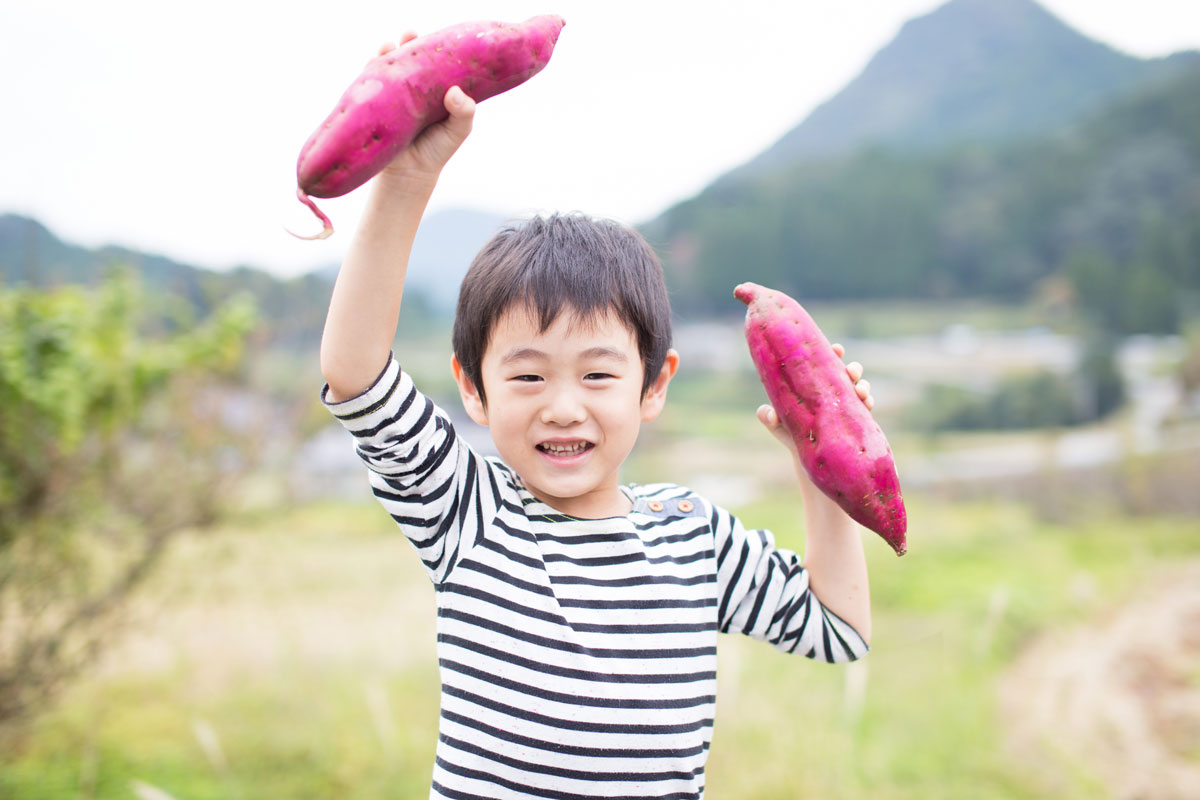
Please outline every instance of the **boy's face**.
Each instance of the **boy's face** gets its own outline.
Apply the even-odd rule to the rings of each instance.
[[[495,327],[480,367],[487,401],[486,409],[456,360],[452,362],[466,410],[475,421],[488,426],[501,458],[517,472],[533,495],[565,514],[586,518],[622,515],[629,511],[629,502],[619,490],[619,468],[634,446],[641,423],[655,418],[662,409],[668,384],[678,364],[678,356],[671,350],[657,379],[642,398],[643,364],[633,331],[612,314],[581,321],[572,310],[561,313],[547,330],[539,333],[537,320],[520,307],[502,314]]]

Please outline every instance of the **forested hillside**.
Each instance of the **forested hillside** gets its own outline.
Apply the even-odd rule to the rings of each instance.
[[[183,322],[205,316],[231,296],[244,292],[253,297],[263,324],[260,335],[279,345],[308,345],[315,341],[322,323],[331,285],[329,279],[314,273],[283,280],[265,271],[245,266],[225,271],[207,270],[159,256],[121,247],[109,246],[93,249],[62,241],[38,221],[21,215],[0,215],[0,283],[38,287],[73,285],[95,286],[116,268],[133,270],[147,289],[170,299],[170,306],[163,307],[159,316]]]
[[[65,285],[96,286],[115,270],[128,269],[138,276],[142,285],[160,298],[159,321],[183,323],[206,316],[230,297],[243,293],[253,297],[261,323],[255,335],[255,343],[288,348],[313,349],[322,329],[337,265],[286,279],[247,265],[227,270],[205,269],[161,256],[117,246],[90,248],[61,240],[36,219],[13,214],[0,214],[0,284],[47,288]],[[405,325],[419,328],[431,313],[444,314],[446,301],[430,287],[441,278],[436,269],[447,271],[446,258],[459,256],[500,222],[490,216],[456,211],[430,215],[431,231],[427,233],[424,222],[419,239],[422,249],[413,256],[413,285],[406,295]],[[453,275],[454,290],[471,257],[463,255],[461,270]],[[467,224],[451,232],[444,231],[446,218]],[[456,248],[446,248],[445,241],[453,241]]]
[[[678,308],[693,313],[736,311],[729,294],[737,281],[749,279],[775,286],[803,298],[988,298],[1023,302],[1049,279],[1061,279],[1089,309],[1107,316],[1112,327],[1124,332],[1174,330],[1185,314],[1194,313],[1200,275],[1200,70],[1192,66],[1175,78],[1122,98],[1050,135],[1004,144],[973,143],[920,154],[878,146],[837,160],[801,161],[766,174],[721,180],[692,200],[677,205],[643,228],[664,257]]]

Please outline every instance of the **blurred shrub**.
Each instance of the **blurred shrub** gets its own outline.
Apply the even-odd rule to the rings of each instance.
[[[981,392],[954,385],[928,385],[922,398],[909,412],[909,424],[915,429],[928,432],[952,430],[1004,430],[1061,427],[1080,423],[1084,417],[1078,381],[1069,376],[1047,371],[1016,374],[1003,378],[995,388],[987,392]]]
[[[1200,391],[1200,320],[1196,320],[1186,332],[1184,356],[1179,366],[1178,374],[1181,387],[1186,395]]]
[[[220,512],[228,483],[244,465],[219,388],[231,380],[242,358],[242,344],[254,322],[254,310],[248,299],[233,299],[205,320],[163,334],[162,311],[171,299],[150,297],[127,273],[116,273],[95,289],[68,287],[50,290],[0,288],[0,724],[11,731],[94,659],[121,619],[133,591],[151,571],[172,533],[213,521]]]
[[[1083,408],[1080,422],[1087,422],[1104,417],[1121,407],[1126,398],[1126,388],[1117,361],[1117,346],[1116,337],[1100,328],[1092,328],[1084,338],[1083,350],[1077,372],[1082,393]]]
[[[1040,520],[1067,525],[1098,517],[1114,519],[1128,518],[1194,519],[1200,516],[1200,494],[1196,490],[1196,475],[1200,473],[1200,450],[1189,450],[1128,455],[1112,463],[1076,468],[1047,465],[1024,474],[977,481],[950,482],[937,487],[932,493],[945,501],[966,502],[1001,499],[1018,501],[1031,509]],[[1130,531],[1131,535],[1139,535],[1141,531]]]
[[[932,384],[926,387],[921,400],[910,409],[907,422],[913,429],[930,433],[942,431],[1045,429],[1085,424],[1104,417],[1118,409],[1125,401],[1125,386],[1116,359],[1116,347],[1114,337],[1093,329],[1086,337],[1078,366],[1072,374],[1043,370],[1016,373],[1006,376],[992,389],[982,392],[961,386]]]

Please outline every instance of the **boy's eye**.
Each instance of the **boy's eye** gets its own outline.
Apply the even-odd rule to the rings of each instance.
[[[521,375],[515,376],[511,379],[521,382],[535,382],[540,380],[540,376],[529,374],[525,375]]]
[[[597,380],[608,379],[613,377],[612,375],[607,373],[602,373],[595,372],[585,375],[585,380]]]

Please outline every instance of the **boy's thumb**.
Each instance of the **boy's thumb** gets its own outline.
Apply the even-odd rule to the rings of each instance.
[[[783,426],[776,410],[770,404],[763,404],[757,410],[757,416],[759,420],[770,433],[794,454],[796,446],[788,429]]]
[[[452,117],[459,118],[473,115],[475,107],[475,101],[471,98],[458,86],[453,86],[447,92],[445,99],[445,107]]]

